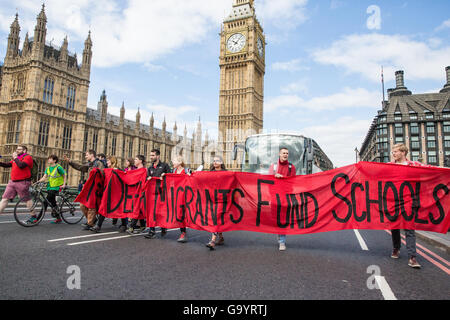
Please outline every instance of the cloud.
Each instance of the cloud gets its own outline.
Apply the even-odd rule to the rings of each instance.
[[[286,71],[293,72],[308,69],[307,67],[302,65],[302,60],[297,58],[298,59],[293,59],[289,61],[281,62],[274,62],[271,67],[273,71]]]
[[[308,0],[269,0],[261,1],[259,0],[254,2],[257,14],[263,22],[269,22],[280,29],[292,29],[303,23],[308,19],[306,7]]]
[[[435,29],[435,31],[440,31],[450,28],[450,19],[449,19],[445,21],[440,25],[440,26]]]
[[[342,92],[337,93],[327,96],[315,97],[308,100],[304,99],[297,95],[281,95],[273,98],[269,98],[265,104],[265,108],[267,112],[271,112],[275,111],[277,112],[285,110],[288,108],[304,110],[309,110],[317,112],[319,111],[343,109],[356,107],[363,108],[371,108],[376,109],[379,105],[382,99],[379,92],[370,92],[363,88],[352,89],[350,88],[344,88]]]
[[[163,71],[167,69],[164,66],[153,64],[149,62],[145,62],[144,65],[145,69],[150,72],[154,72]]]
[[[280,91],[284,94],[300,93],[307,94],[309,91],[307,83],[307,79],[302,79],[295,82],[293,82],[281,87]]]
[[[150,69],[158,58],[171,53],[187,45],[200,44],[209,35],[218,31],[223,20],[231,11],[233,0],[216,0],[212,1],[198,0],[181,1],[177,0],[130,0],[125,2],[117,0],[98,0],[94,1],[84,0],[47,0],[45,4],[48,21],[47,40],[54,39],[54,44],[60,44],[67,34],[69,41],[69,47],[77,46],[80,51],[90,29],[92,31],[93,49],[93,65],[99,67],[109,67],[129,63],[149,63]],[[265,0],[256,2],[257,17],[279,28],[295,27],[306,20],[305,7],[308,0]],[[32,35],[41,4],[33,0],[17,0],[12,3],[2,5],[3,12],[12,12],[10,17],[0,12],[0,28],[5,32],[9,32],[9,26],[13,20],[16,6],[19,11],[20,23],[23,31],[29,31]]]
[[[347,116],[339,118],[333,122],[321,125],[315,125],[303,128],[301,133],[307,136],[313,138],[319,145],[327,155],[336,167],[339,167],[355,163],[355,147],[359,149],[366,135],[372,120],[362,120]]]
[[[387,81],[395,79],[395,70],[405,70],[405,79],[418,80],[445,80],[444,68],[448,63],[448,58],[450,55],[450,46],[440,46],[436,47],[436,41],[424,42],[414,40],[407,36],[401,35],[387,35],[376,33],[372,34],[361,34],[347,35],[334,42],[327,48],[314,50],[311,54],[312,58],[318,63],[326,65],[332,65],[343,68],[349,74],[359,74],[363,77],[376,82],[380,82],[381,66],[384,66],[384,74]]]

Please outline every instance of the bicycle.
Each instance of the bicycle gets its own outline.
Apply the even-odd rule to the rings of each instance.
[[[48,208],[51,208],[52,214],[56,216],[59,215],[63,221],[69,224],[77,224],[83,219],[84,215],[78,210],[78,206],[73,202],[77,195],[69,193],[68,189],[62,189],[57,196],[56,207],[49,202],[46,197],[46,193],[44,189],[48,183],[43,182],[34,184],[30,187],[30,191],[32,198],[32,204],[31,208],[27,208],[26,201],[19,199],[14,208],[14,218],[18,224],[24,227],[32,227],[38,225],[43,219]],[[30,217],[30,213],[34,211],[36,218],[34,222],[27,220],[22,220],[19,216],[26,214],[29,219]],[[22,210],[25,206],[26,212]]]

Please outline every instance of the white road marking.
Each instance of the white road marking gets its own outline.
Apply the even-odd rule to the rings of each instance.
[[[0,222],[0,224],[16,223],[17,223],[15,220],[13,221],[8,221]],[[52,221],[55,219],[44,219],[41,221]],[[25,221],[24,219],[23,221]]]
[[[385,278],[385,277],[377,275],[375,275],[375,279],[378,285],[380,291],[381,291],[383,296],[385,300],[397,300],[397,299],[392,291]]]
[[[47,240],[49,242],[56,242],[60,241],[71,240],[81,238],[85,238],[99,236],[111,234],[115,234],[120,232],[116,231],[115,232],[101,233],[99,233],[88,235],[75,236],[71,237],[57,239]]]
[[[354,229],[355,234],[362,249],[362,250],[367,251],[369,250],[364,240],[358,230]]]
[[[148,234],[146,233],[141,233],[139,234],[127,235],[116,237],[105,238],[92,240],[78,242],[72,243],[66,244],[70,246],[85,244],[98,242],[105,241],[120,239],[126,238],[140,236]],[[176,228],[174,229],[167,229],[168,233],[170,231],[177,230],[180,228]],[[160,234],[160,230],[159,230],[155,232]],[[96,235],[102,235],[102,233],[100,233]],[[104,232],[103,235],[105,234]]]
[[[114,240],[119,239],[132,237],[142,235],[140,234],[136,235],[127,235],[123,236],[106,238],[91,240],[79,242],[71,243],[67,244],[68,246],[72,246],[84,244],[99,242],[104,241]]]

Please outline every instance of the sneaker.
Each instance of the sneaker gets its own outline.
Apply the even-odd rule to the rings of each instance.
[[[50,223],[52,224],[60,224],[62,221],[62,219],[58,218],[56,219],[55,220]]]
[[[211,241],[206,244],[206,248],[207,246],[211,251],[214,250],[215,250],[215,242],[211,240]]]
[[[127,227],[125,225],[121,225],[119,228],[119,232],[122,233],[126,232],[127,231]]]
[[[148,231],[150,232],[146,235],[144,237],[148,239],[154,239],[156,237],[156,233],[153,231]]]
[[[177,242],[182,243],[186,243],[187,241],[186,234],[184,231],[177,240]]]
[[[391,256],[391,258],[396,259],[398,259],[400,254],[400,250],[398,249],[393,249]]]
[[[279,251],[285,251],[286,250],[286,246],[285,243],[280,243],[279,246]]]
[[[415,257],[411,257],[408,262],[408,265],[413,268],[420,269],[421,267],[421,266],[417,261]]]
[[[92,228],[90,225],[86,224],[87,225],[83,227],[82,230],[87,231],[91,231],[91,227]]]
[[[38,221],[36,217],[35,216],[31,216],[26,222],[28,224],[34,224]]]
[[[97,224],[96,226],[92,227],[90,230],[95,233],[99,233],[101,229],[101,226],[100,228]]]
[[[132,234],[134,233],[134,228],[130,227],[126,230],[127,233]]]
[[[222,234],[219,235],[219,240],[217,241],[216,242],[217,245],[224,245],[224,238]]]

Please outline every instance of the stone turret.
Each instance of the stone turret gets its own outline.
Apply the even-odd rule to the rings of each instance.
[[[81,70],[87,75],[90,75],[91,66],[92,58],[92,47],[91,32],[89,31],[87,39],[85,40],[83,54]]]
[[[12,59],[16,57],[19,53],[19,48],[20,36],[19,38],[20,31],[20,27],[18,19],[18,14],[16,14],[15,19],[11,25],[10,28],[10,33],[8,37],[8,41],[6,59]]]
[[[37,59],[42,59],[44,55],[45,44],[47,28],[46,29],[47,18],[45,12],[45,6],[43,3],[41,11],[37,17],[37,20],[36,25],[34,31],[33,46],[32,50],[34,58]]]

